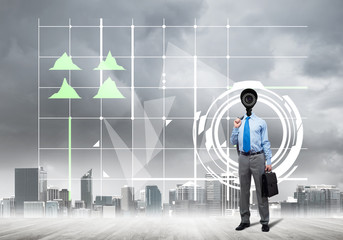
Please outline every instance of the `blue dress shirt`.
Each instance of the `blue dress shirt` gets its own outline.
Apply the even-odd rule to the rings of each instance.
[[[266,122],[262,119],[258,117],[253,113],[252,113],[249,120],[250,132],[251,152],[258,152],[263,150],[266,158],[267,163],[265,164],[269,165],[271,164],[272,152],[271,154],[270,143],[268,139],[268,133],[267,126]],[[243,151],[243,138],[245,121],[247,116],[246,113],[243,119],[239,128],[234,127],[230,139],[231,144],[236,145],[239,141],[239,151]]]

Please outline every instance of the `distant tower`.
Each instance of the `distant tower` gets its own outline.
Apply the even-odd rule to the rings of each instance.
[[[54,201],[52,200],[57,199],[61,198],[59,196],[59,189],[57,187],[49,186],[47,190],[47,201]]]
[[[41,168],[15,168],[15,202],[16,214],[19,216],[23,214],[24,206],[24,201],[46,201],[47,187],[47,173]]]
[[[218,179],[214,179],[214,178],[211,174],[207,173],[205,176],[207,180],[205,181],[206,195],[206,200],[208,209],[208,213],[211,215],[222,215],[222,188],[221,183]]]
[[[85,203],[85,208],[91,209],[93,200],[92,189],[92,169],[91,169],[81,177],[81,201],[82,199]]]
[[[177,200],[176,197],[176,189],[170,189],[169,192],[169,204],[171,205],[175,204],[176,200]]]
[[[63,190],[59,191],[59,198],[63,200],[63,205],[69,209],[71,206],[71,202],[69,200],[69,193],[68,189],[61,189]]]
[[[157,214],[161,213],[161,195],[160,191],[156,185],[152,185],[150,186],[146,186],[145,191],[146,199],[145,197],[146,209],[146,213],[150,215]]]
[[[124,212],[132,212],[134,209],[134,188],[126,185],[121,188],[121,193],[122,197],[121,202],[121,208],[123,211]]]

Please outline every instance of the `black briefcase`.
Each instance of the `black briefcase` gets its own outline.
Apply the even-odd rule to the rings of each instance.
[[[279,193],[278,191],[277,178],[275,173],[273,172],[266,172],[262,174],[262,197],[271,197],[278,194]]]

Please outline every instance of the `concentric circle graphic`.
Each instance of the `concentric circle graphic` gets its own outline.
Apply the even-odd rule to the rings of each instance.
[[[259,92],[258,102],[265,105],[274,111],[281,123],[282,132],[280,130],[281,142],[279,146],[271,145],[278,150],[273,153],[272,160],[273,171],[278,175],[279,183],[285,180],[296,170],[297,166],[294,165],[302,146],[303,138],[303,126],[301,117],[296,106],[288,95],[281,96],[265,88],[260,81],[242,81],[234,84],[232,88],[222,94],[216,99],[212,103],[207,111],[204,115],[199,114],[193,128],[193,140],[201,143],[197,145],[196,152],[197,158],[205,169],[210,174],[224,184],[239,190],[239,181],[237,177],[238,167],[238,162],[230,156],[229,143],[231,129],[228,129],[228,136],[222,136],[221,125],[222,120],[233,121],[233,119],[227,119],[227,114],[231,107],[237,104],[241,104],[240,97],[241,91],[246,88],[252,88]],[[219,172],[227,176],[224,178],[218,174]],[[202,137],[202,141],[197,140]],[[235,181],[229,180],[229,177]]]

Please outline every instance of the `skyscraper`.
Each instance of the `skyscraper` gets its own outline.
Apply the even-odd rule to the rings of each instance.
[[[71,205],[71,201],[69,201],[69,193],[68,189],[61,189],[63,190],[59,191],[59,198],[63,200],[63,204],[65,208],[66,207],[68,209],[70,209]]]
[[[41,201],[25,201],[24,204],[24,217],[27,218],[40,218],[44,217],[45,213],[45,202]]]
[[[3,218],[7,218],[15,216],[14,215],[14,197],[10,197],[12,198],[5,198],[1,200],[0,201],[1,206],[2,214],[1,214]]]
[[[55,199],[59,199],[59,189],[57,187],[49,186],[47,190],[47,201],[53,201]]]
[[[122,209],[124,213],[131,212],[134,210],[134,188],[126,185],[121,188],[121,193],[122,197],[121,202],[121,209]]]
[[[85,208],[91,209],[93,200],[92,189],[92,169],[91,169],[81,177],[81,201],[82,199],[85,203]]]
[[[206,199],[208,210],[209,215],[222,215],[224,211],[222,209],[222,201],[223,199],[222,194],[223,196],[222,189],[222,183],[218,180],[214,178],[211,174],[207,173],[205,176],[206,180],[205,183],[206,195]]]
[[[57,218],[58,216],[59,210],[59,206],[58,201],[48,201],[46,202],[45,213],[46,217],[53,218]]]
[[[115,197],[112,197],[112,202],[115,207],[116,214],[119,214],[121,211],[121,197],[117,196],[113,196]]]
[[[187,200],[191,200],[196,201],[200,203],[205,203],[206,199],[205,198],[205,190],[204,188],[197,185],[196,188],[196,200],[194,195],[195,189],[195,187],[194,182],[190,181],[182,185],[176,185],[178,186],[176,192],[178,201]]]
[[[305,216],[324,215],[329,216],[333,214],[337,214],[340,209],[340,193],[338,188],[334,185],[310,185],[306,186],[302,185],[298,185],[295,193],[294,194],[294,198],[297,199],[298,214],[301,216]]]
[[[176,199],[177,201],[176,196],[176,189],[170,189],[169,192],[169,204],[171,205],[175,204]]]
[[[146,198],[145,197],[146,209],[146,214],[151,215],[161,214],[161,195],[160,191],[156,185],[152,185],[150,186],[146,186],[145,190],[145,194]]]
[[[96,196],[95,201],[95,205],[108,206],[113,206],[112,197],[113,196]]]
[[[23,214],[24,205],[24,201],[46,201],[47,185],[47,179],[46,181],[47,174],[42,168],[38,169],[39,168],[15,168],[15,200],[16,214],[19,216]]]

